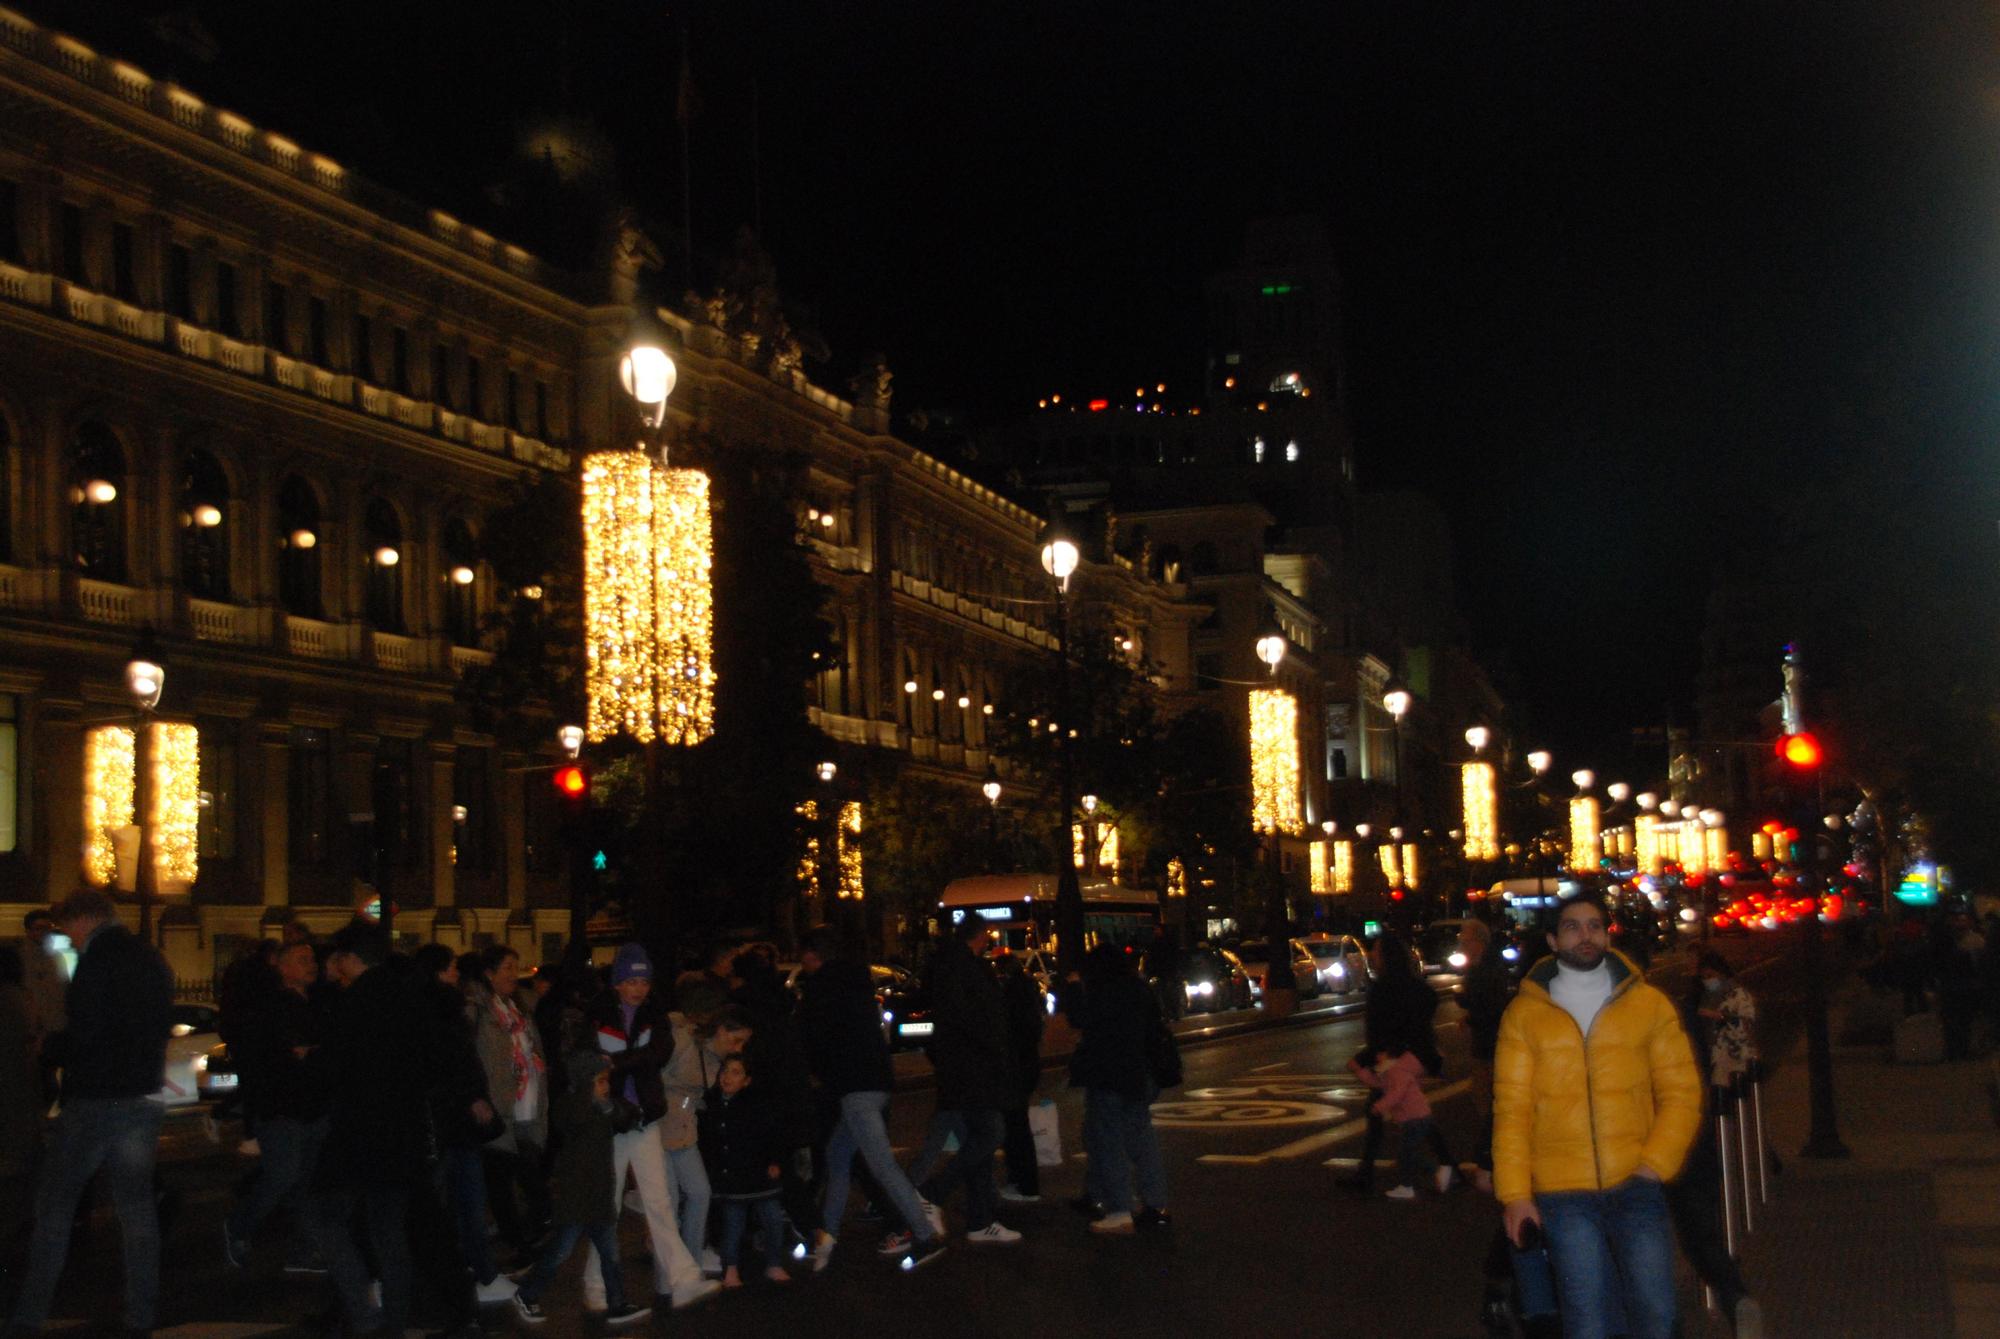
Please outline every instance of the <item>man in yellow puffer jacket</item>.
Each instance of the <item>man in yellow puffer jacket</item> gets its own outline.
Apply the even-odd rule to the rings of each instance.
[[[1676,1175],[1698,1129],[1702,1108],[1701,1081],[1674,1005],[1608,944],[1608,910],[1598,895],[1581,893],[1562,902],[1550,943],[1556,954],[1533,967],[1502,1019],[1495,1064],[1494,1178],[1509,1237],[1518,1244],[1525,1224],[1541,1226],[1557,1282],[1566,1339],[1603,1339],[1622,1314],[1629,1339],[1669,1339],[1675,1320],[1674,1237],[1661,1182]]]

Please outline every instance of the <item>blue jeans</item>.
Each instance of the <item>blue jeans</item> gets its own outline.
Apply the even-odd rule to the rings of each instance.
[[[718,1254],[725,1269],[739,1266],[743,1239],[749,1215],[754,1212],[763,1238],[763,1254],[767,1267],[782,1266],[786,1239],[785,1223],[779,1195],[774,1193],[753,1199],[722,1199]]]
[[[1609,1190],[1550,1193],[1535,1196],[1556,1281],[1565,1339],[1603,1339],[1612,1333],[1622,1308],[1624,1324],[1618,1330],[1630,1339],[1669,1339],[1674,1327],[1676,1311],[1674,1235],[1664,1189],[1658,1181],[1636,1176]]]
[[[153,1173],[164,1106],[147,1098],[115,1099],[75,1098],[64,1102],[47,1156],[43,1159],[36,1201],[36,1219],[25,1272],[12,1322],[35,1329],[46,1322],[66,1256],[78,1204],[93,1176],[103,1167],[121,1229],[126,1288],[125,1321],[131,1328],[146,1329],[153,1326],[159,1293],[160,1245]]]
[[[587,1225],[559,1221],[554,1227],[550,1240],[528,1279],[520,1284],[518,1291],[520,1297],[531,1303],[537,1301],[546,1290],[579,1241],[587,1237],[595,1249],[603,1279],[606,1308],[616,1309],[625,1302],[619,1251],[616,1219]]]
[[[916,1190],[895,1160],[883,1117],[890,1098],[883,1090],[846,1093],[839,1100],[840,1115],[829,1137],[826,1154],[827,1178],[822,1207],[822,1227],[829,1235],[837,1237],[847,1207],[852,1163],[857,1151],[903,1221],[919,1239],[929,1239],[929,1224]]]
[[[907,1170],[907,1174],[912,1183],[921,1186],[942,1163],[948,1153],[948,1145],[955,1139],[957,1147],[963,1148],[967,1139],[967,1130],[963,1111],[941,1107],[934,1112],[927,1130],[924,1144]]]
[[[1167,1207],[1167,1183],[1157,1135],[1150,1117],[1150,1104],[1158,1091],[1149,1085],[1145,1099],[1133,1099],[1110,1089],[1087,1088],[1083,1140],[1087,1156],[1086,1193],[1108,1214],[1126,1213],[1132,1209],[1132,1172],[1136,1167],[1140,1205],[1158,1209]]]
[[[1435,1160],[1429,1157],[1428,1143],[1433,1126],[1432,1120],[1427,1117],[1401,1122],[1398,1162],[1400,1184],[1413,1187],[1435,1167]]]
[[[307,1200],[310,1180],[330,1123],[325,1117],[310,1121],[270,1116],[258,1122],[259,1168],[250,1193],[227,1218],[226,1229],[230,1237],[248,1245],[265,1219],[280,1206],[288,1207],[292,1219],[293,1259],[310,1259],[314,1248],[308,1216]]]
[[[680,1236],[698,1265],[707,1244],[708,1221],[712,1198],[710,1184],[699,1146],[691,1146],[685,1149],[668,1149],[666,1153],[679,1203],[677,1222]]]
[[[478,1284],[491,1283],[498,1273],[486,1227],[487,1201],[484,1157],[476,1147],[448,1146],[443,1149],[441,1172],[446,1201],[450,1208],[461,1255]]]
[[[381,1327],[391,1334],[402,1334],[408,1316],[413,1269],[407,1225],[410,1190],[405,1186],[351,1186],[327,1190],[314,1197],[312,1211],[315,1229],[332,1283],[354,1332],[365,1333]],[[350,1228],[358,1213],[374,1264],[374,1277],[381,1283],[382,1302],[379,1314],[369,1305],[370,1270],[358,1251]]]
[[[1004,1123],[1001,1113],[993,1108],[967,1108],[957,1114],[961,1132],[959,1149],[951,1162],[919,1184],[919,1193],[934,1203],[941,1203],[948,1194],[954,1182],[963,1182],[966,1193],[967,1230],[977,1232],[994,1222],[997,1197],[994,1176],[994,1158],[1003,1137]]]

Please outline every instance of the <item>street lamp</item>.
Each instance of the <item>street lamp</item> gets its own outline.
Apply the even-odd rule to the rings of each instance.
[[[1548,751],[1538,750],[1527,753],[1524,759],[1532,772],[1538,777],[1548,771],[1552,764],[1552,756]]]
[[[1659,798],[1655,792],[1643,792],[1636,796],[1636,803],[1641,810],[1654,811],[1659,807]]]
[[[568,759],[574,760],[579,757],[584,740],[584,730],[579,726],[571,724],[560,727],[557,733],[559,743]]]
[[[1586,792],[1594,787],[1596,780],[1594,771],[1587,769],[1578,769],[1572,773],[1571,779],[1579,792]]]
[[[1623,804],[1631,795],[1631,788],[1627,783],[1615,782],[1606,787],[1606,794],[1616,804]]]
[[[1281,868],[1281,840],[1286,826],[1298,821],[1296,716],[1290,697],[1281,688],[1251,689],[1250,699],[1253,794],[1253,821],[1269,830],[1265,866],[1267,968],[1265,982],[1266,1008],[1286,1010],[1296,1005],[1297,986],[1286,947],[1290,934],[1290,911]],[[1287,640],[1275,624],[1267,623],[1255,642],[1254,652],[1274,678],[1287,652]],[[1270,794],[1267,808],[1257,803],[1256,779],[1263,774],[1258,756],[1261,745],[1270,760]],[[1288,739],[1273,738],[1287,718],[1292,722]],[[1266,708],[1265,725],[1278,727],[1260,733],[1260,703]],[[1266,816],[1261,821],[1254,817],[1262,808]],[[1291,792],[1288,800],[1285,794],[1288,775]]]
[[[1058,945],[1058,970],[1065,982],[1081,971],[1085,925],[1080,881],[1069,853],[1076,792],[1071,732],[1052,727],[1056,735],[1059,778],[1059,801],[1056,846],[1058,869],[1055,922]],[[1070,714],[1069,673],[1069,626],[1067,598],[1069,580],[1080,564],[1080,551],[1058,522],[1052,521],[1043,531],[1040,553],[1043,569],[1056,584],[1057,644],[1057,714],[1060,719]]]
[[[997,808],[1003,789],[994,764],[989,761],[986,768],[985,778],[980,791],[988,802],[989,870],[997,865],[998,849],[997,826]]]
[[[638,404],[642,418],[648,428],[658,430],[664,423],[667,401],[677,382],[677,368],[664,347],[665,342],[657,318],[643,308],[635,316],[628,338],[627,350],[620,363],[620,379],[625,390]]]
[[[1481,753],[1491,740],[1491,732],[1489,728],[1483,725],[1474,725],[1464,732],[1465,741],[1475,754]]]
[[[1267,621],[1257,637],[1254,649],[1258,660],[1266,665],[1270,673],[1275,676],[1278,667],[1285,657],[1287,645],[1285,635],[1274,623]]]
[[[139,902],[140,939],[151,944],[153,924],[152,908],[157,884],[155,841],[152,819],[156,778],[152,718],[164,691],[165,671],[150,634],[142,638],[125,668],[125,685],[135,707],[133,769],[134,777],[133,800],[134,820],[138,830],[134,890]]]

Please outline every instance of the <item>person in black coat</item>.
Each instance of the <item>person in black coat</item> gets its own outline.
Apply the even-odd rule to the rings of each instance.
[[[230,1266],[243,1267],[259,1224],[281,1205],[290,1208],[294,1241],[289,1265],[310,1264],[315,1251],[307,1209],[314,1169],[328,1130],[329,1095],[323,1046],[325,1011],[311,994],[321,974],[313,945],[299,942],[279,950],[269,983],[259,996],[251,986],[237,997],[238,1018],[227,1040],[245,1091],[246,1118],[257,1132],[260,1152],[258,1173],[248,1194],[225,1221],[224,1252]]]
[[[1114,945],[1100,945],[1089,957],[1081,997],[1070,1016],[1082,1035],[1070,1065],[1069,1086],[1085,1089],[1084,1143],[1088,1156],[1085,1199],[1080,1205],[1092,1219],[1091,1230],[1112,1235],[1131,1234],[1139,1224],[1162,1225],[1167,1221],[1167,1185],[1164,1164],[1149,1107],[1160,1091],[1152,1069],[1152,1038],[1165,1024],[1152,990],[1137,976],[1131,959]],[[1132,1196],[1134,1170],[1137,1174],[1137,1214]]]
[[[739,983],[730,1000],[751,1019],[752,1033],[745,1054],[752,1080],[777,1117],[786,1157],[780,1161],[784,1176],[783,1205],[792,1222],[806,1229],[817,1225],[818,1205],[813,1190],[812,1150],[818,1142],[810,1070],[793,1010],[794,1004],[767,953],[752,948],[738,956],[736,974]]]
[[[717,1242],[725,1289],[740,1286],[740,1257],[748,1216],[754,1211],[762,1237],[767,1279],[781,1283],[791,1281],[781,1261],[786,1234],[781,1199],[786,1142],[779,1110],[753,1083],[746,1056],[734,1052],[724,1058],[699,1117],[699,1143],[715,1197],[721,1208],[721,1229]]]
[[[159,953],[119,924],[108,898],[92,889],[68,897],[54,918],[80,953],[65,999],[66,1027],[45,1039],[44,1056],[63,1068],[62,1105],[36,1200],[35,1228],[12,1324],[33,1333],[46,1322],[80,1200],[91,1179],[103,1168],[123,1234],[126,1325],[135,1331],[152,1329],[159,1291],[160,1231],[154,1189],[154,1166],[164,1107],[153,1098],[163,1085],[166,1047],[171,1025],[172,978]]]
[[[1000,958],[998,963],[1014,1085],[1012,1099],[1003,1110],[1005,1129],[1003,1142],[1007,1179],[999,1194],[1003,1200],[1032,1203],[1039,1200],[1039,1168],[1028,1113],[1040,1081],[1040,1045],[1047,1016],[1044,995],[1019,958],[1011,954]]]
[[[1437,1045],[1434,1022],[1438,998],[1420,974],[1406,942],[1393,932],[1381,935],[1370,956],[1374,977],[1366,996],[1363,1049],[1350,1063],[1350,1068],[1369,1068],[1384,1050],[1393,1055],[1407,1052],[1416,1056],[1430,1077],[1441,1074],[1444,1062]],[[1373,1186],[1373,1167],[1385,1135],[1384,1123],[1370,1106],[1360,1163],[1347,1185],[1364,1190]],[[1438,1162],[1437,1179],[1439,1191],[1447,1190],[1457,1165],[1439,1128],[1433,1121],[1428,1132]]]
[[[923,1181],[919,1189],[929,1203],[940,1203],[956,1184],[964,1185],[968,1241],[1002,1245],[1018,1240],[1019,1234],[995,1221],[993,1161],[1004,1131],[1003,1111],[1019,1100],[1008,1036],[1007,1015],[1000,987],[985,953],[991,935],[977,919],[962,922],[936,953],[931,969],[930,1004],[936,1030],[929,1052],[935,1075],[937,1112],[933,1119],[933,1132],[941,1123],[961,1131],[959,1151],[949,1163]]]

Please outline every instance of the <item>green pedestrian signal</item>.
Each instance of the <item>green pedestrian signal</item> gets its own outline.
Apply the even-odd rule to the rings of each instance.
[[[597,850],[592,857],[592,868],[599,873],[608,870],[608,857],[606,852],[602,850]]]

